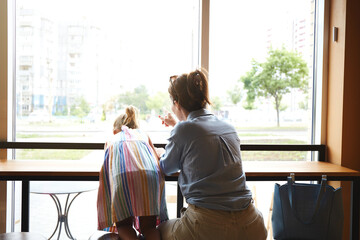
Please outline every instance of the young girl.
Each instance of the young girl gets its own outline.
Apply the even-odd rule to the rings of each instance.
[[[160,170],[158,159],[153,145],[150,139],[144,132],[139,129],[137,110],[134,106],[130,106],[115,120],[113,131],[114,135],[113,140],[105,145],[105,153],[104,162],[100,172],[98,198],[97,206],[98,210],[98,229],[110,228],[115,225],[118,233],[121,239],[138,239],[136,232],[133,227],[133,224],[147,240],[156,239],[160,239],[160,235],[156,227],[160,222],[168,219],[165,200],[164,183],[164,178]]]

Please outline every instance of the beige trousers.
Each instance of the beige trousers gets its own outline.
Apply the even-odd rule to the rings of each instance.
[[[264,240],[267,236],[267,232],[264,223],[263,217],[260,211],[257,210],[252,203],[251,203],[247,209],[240,211],[228,211],[214,210],[198,207],[194,205],[190,205],[183,214],[181,218],[170,220],[159,225],[159,229],[163,240],[210,240],[214,239],[215,240],[239,239],[244,240]]]

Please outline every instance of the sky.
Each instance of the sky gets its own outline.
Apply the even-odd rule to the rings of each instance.
[[[102,82],[111,85],[107,90],[109,96],[145,83],[151,94],[160,91],[166,92],[169,76],[190,71],[198,66],[198,8],[199,4],[197,0],[135,0],[129,1],[107,0],[18,0],[18,5],[27,5],[36,9],[43,14],[47,14],[57,21],[85,20],[94,24],[102,29],[102,43],[103,59],[106,59],[106,74]],[[263,61],[266,56],[266,30],[273,25],[279,26],[297,15],[305,15],[309,1],[299,0],[254,0],[250,1],[240,0],[210,1],[210,62],[209,71],[210,91],[212,95],[225,96],[227,90],[231,89],[234,83],[251,68],[251,60]]]
[[[271,28],[275,28],[279,29],[277,38],[285,40],[291,37],[286,31],[285,25],[290,24],[288,20],[297,17],[304,17],[308,10],[309,1],[299,0],[276,0],[272,1],[266,0],[256,0],[250,1],[240,0],[226,0],[224,1],[211,1],[210,24],[210,72],[212,79],[216,80],[221,79],[221,81],[214,81],[213,87],[219,95],[224,94],[226,86],[229,90],[237,80],[244,74],[251,69],[251,60],[254,59],[261,62],[265,60],[267,55],[266,40],[267,29]]]

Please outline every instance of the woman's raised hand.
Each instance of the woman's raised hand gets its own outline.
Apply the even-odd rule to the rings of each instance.
[[[176,125],[177,121],[173,116],[171,113],[167,113],[163,116],[159,115],[159,117],[162,121],[162,125],[163,123],[166,127],[170,126],[174,127]]]
[[[158,158],[159,160],[164,153],[165,153],[165,149],[163,148],[155,148],[157,147],[154,148]]]

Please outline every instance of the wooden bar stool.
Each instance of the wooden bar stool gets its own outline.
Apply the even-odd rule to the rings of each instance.
[[[12,232],[8,233],[4,233],[0,234],[0,240],[47,240],[47,238],[46,238],[40,234],[36,233],[22,232]]]
[[[120,240],[119,236],[115,233],[112,233],[104,231],[96,231],[94,234],[93,233],[89,239],[90,240]]]

